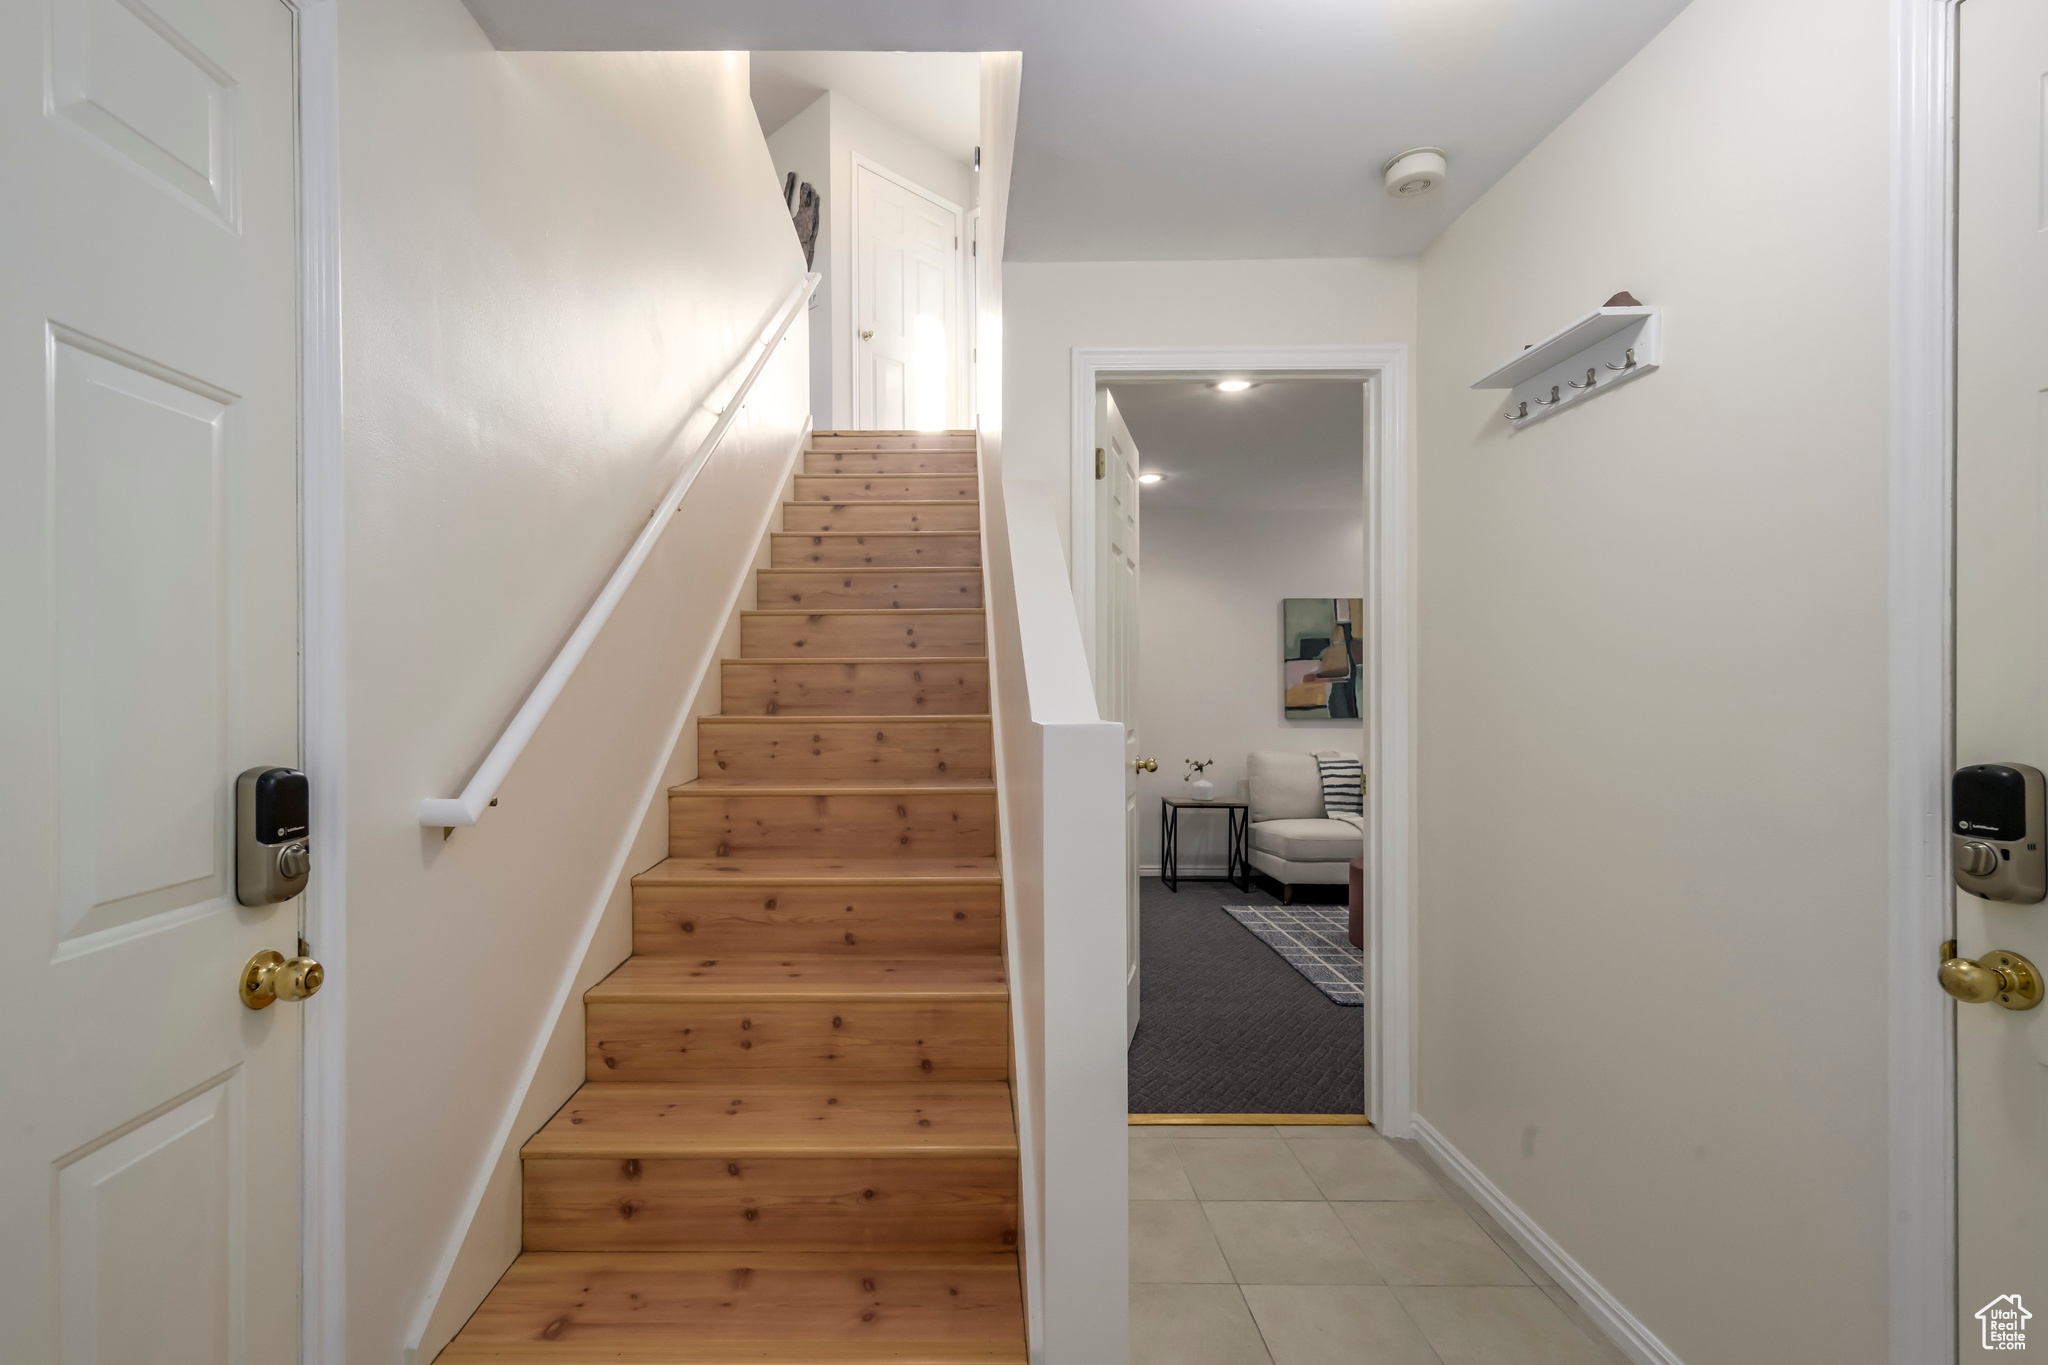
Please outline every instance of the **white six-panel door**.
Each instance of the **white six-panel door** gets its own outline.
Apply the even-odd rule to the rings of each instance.
[[[249,1012],[236,996],[239,968],[257,950],[295,951],[297,905],[245,910],[234,901],[231,810],[235,774],[258,763],[295,766],[298,751],[294,49],[291,13],[275,0],[25,0],[0,7],[0,680],[0,1357],[26,1365],[272,1365],[297,1358],[299,1008]]]
[[[1146,778],[1137,767],[1140,745],[1136,710],[1138,651],[1139,489],[1140,456],[1108,390],[1097,390],[1096,434],[1103,453],[1097,510],[1097,562],[1101,566],[1098,653],[1095,676],[1101,718],[1121,722],[1125,733],[1127,925],[1127,1043],[1140,1022],[1140,890],[1138,856],[1140,845],[1141,786]]]
[[[954,425],[960,280],[961,213],[958,208],[866,163],[856,161],[854,173],[854,421],[857,429],[940,430]]]
[[[1956,535],[1956,762],[2016,762],[2048,769],[2048,8],[2038,0],[1968,0],[1961,6]],[[2010,1294],[2033,1316],[2025,1334],[2030,1354],[2048,1349],[2048,1005],[2020,1014],[1989,1003],[1956,1006],[1959,1348],[1963,1360],[1987,1359],[1983,1311]],[[1958,891],[1955,898],[1958,952],[1969,959],[2003,948],[2048,969],[2048,904],[1995,904]]]

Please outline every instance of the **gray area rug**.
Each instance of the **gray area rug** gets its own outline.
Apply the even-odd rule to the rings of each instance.
[[[1223,882],[1182,881],[1176,894],[1155,877],[1141,883],[1140,1025],[1129,1052],[1128,1106],[1131,1113],[1193,1113],[1358,1114],[1363,1112],[1363,1020],[1360,1010],[1335,1004],[1224,911],[1224,902],[1279,907],[1258,881],[1250,894]],[[1297,888],[1297,894],[1322,894],[1325,888]],[[1347,888],[1331,887],[1326,892],[1343,896]]]
[[[1233,905],[1221,907],[1334,1002],[1343,1006],[1363,1007],[1363,952],[1348,940],[1348,906],[1333,907],[1312,905],[1280,906]]]

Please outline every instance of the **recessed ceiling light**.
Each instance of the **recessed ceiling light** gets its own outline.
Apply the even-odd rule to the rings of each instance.
[[[1148,473],[1139,474],[1138,481],[1142,484],[1155,484],[1161,482],[1165,476],[1159,473]]]
[[[1217,383],[1215,387],[1218,391],[1228,393],[1235,393],[1244,391],[1252,387],[1251,381],[1241,380],[1225,380]]]

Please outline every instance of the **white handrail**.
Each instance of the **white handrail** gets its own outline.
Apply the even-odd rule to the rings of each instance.
[[[449,829],[475,825],[602,629],[652,551],[668,520],[723,440],[762,371],[820,281],[821,275],[810,272],[793,290],[772,323],[753,344],[762,349],[700,446],[691,456],[588,611],[458,797],[423,799],[418,812],[421,825]]]

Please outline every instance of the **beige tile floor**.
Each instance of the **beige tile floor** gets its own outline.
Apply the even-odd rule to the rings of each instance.
[[[1132,1126],[1129,1131],[1132,1365],[1629,1365],[1627,1360],[1516,1243],[1411,1143],[1388,1141],[1364,1127]]]

